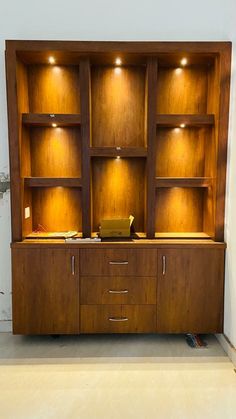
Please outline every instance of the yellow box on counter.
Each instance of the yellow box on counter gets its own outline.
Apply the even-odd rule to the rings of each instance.
[[[103,237],[130,237],[130,231],[131,225],[134,219],[134,218],[131,214],[129,218],[113,219],[105,219],[101,221],[100,236]]]

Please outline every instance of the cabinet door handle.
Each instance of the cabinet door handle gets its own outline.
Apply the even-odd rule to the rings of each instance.
[[[162,275],[164,276],[166,273],[166,256],[162,256]]]
[[[109,289],[108,292],[108,293],[113,294],[127,294],[129,291],[127,289],[121,290],[113,290]]]
[[[128,261],[109,261],[109,264],[112,265],[128,265]]]
[[[112,322],[123,322],[128,321],[128,318],[126,317],[109,317],[108,320]]]
[[[75,256],[71,256],[71,274],[74,275],[75,275]]]

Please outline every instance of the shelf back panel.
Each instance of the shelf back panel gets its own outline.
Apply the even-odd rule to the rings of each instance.
[[[197,66],[195,67],[178,68],[168,67],[160,67],[158,71],[157,84],[157,113],[166,114],[203,114],[207,112],[208,76],[208,69],[204,66]]]
[[[131,213],[134,217],[134,225],[136,231],[144,231],[144,217],[145,195],[145,160],[141,158],[134,159],[120,158],[122,159],[110,158],[94,158],[92,163],[93,167],[92,175],[93,193],[93,231],[98,231],[99,226],[102,219],[111,218],[127,218]]]
[[[156,195],[156,213],[155,232],[203,232],[203,217],[204,195],[204,190],[200,188],[183,188],[176,187],[172,188],[157,188]]]
[[[79,72],[79,66],[34,65],[28,67],[28,77],[29,99],[29,111],[32,113],[46,113],[53,114],[80,113],[80,95]]]
[[[32,226],[32,230],[38,229],[40,224],[47,231],[65,231],[72,230],[81,231],[82,227],[81,212],[81,190],[76,188],[52,187],[50,188],[33,188],[31,192],[32,196],[31,200],[32,204],[31,212],[33,221]]]
[[[145,146],[144,131],[145,90],[145,67],[138,66],[128,67],[115,67],[93,66],[91,71],[92,109],[92,145],[98,147],[106,146],[137,147],[141,147]]]
[[[158,128],[156,142],[156,177],[203,177],[208,175],[209,171],[205,169],[207,160],[208,163],[209,158],[205,159],[206,150],[208,150],[212,141],[211,128],[189,128]]]
[[[81,147],[80,128],[63,128],[59,127],[55,128],[39,128],[30,128],[31,170],[31,176],[36,177],[81,177]]]

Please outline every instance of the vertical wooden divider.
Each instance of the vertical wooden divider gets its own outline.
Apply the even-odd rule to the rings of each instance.
[[[12,241],[22,241],[22,196],[23,182],[21,178],[20,163],[19,127],[21,123],[21,119],[19,116],[17,94],[17,89],[16,66],[17,68],[16,52],[14,48],[9,47],[6,51],[6,65],[7,87],[8,115],[9,145],[11,150],[15,151],[10,153],[10,167],[11,189],[11,208],[12,230]]]
[[[157,86],[157,59],[153,58],[149,58],[147,63],[146,80],[146,127],[147,149],[147,183],[146,206],[146,226],[147,238],[151,238],[155,237],[155,152],[156,130],[156,108]]]
[[[80,108],[81,112],[81,128],[82,150],[82,171],[81,169],[82,177],[82,227],[83,237],[91,237],[91,187],[90,164],[90,159],[89,150],[91,139],[91,82],[90,63],[88,58],[80,60],[80,100],[81,104]]]

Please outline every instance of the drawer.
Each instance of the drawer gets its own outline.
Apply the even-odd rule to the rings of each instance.
[[[108,276],[101,277],[92,276],[88,277],[81,277],[80,282],[80,300],[81,304],[156,304],[156,277],[114,277]]]
[[[81,305],[81,322],[80,329],[81,333],[152,333],[156,332],[156,305]]]
[[[83,249],[79,252],[81,256],[80,261],[80,271],[81,275],[88,276],[144,276],[144,277],[157,275],[157,251],[154,249],[122,249]]]

